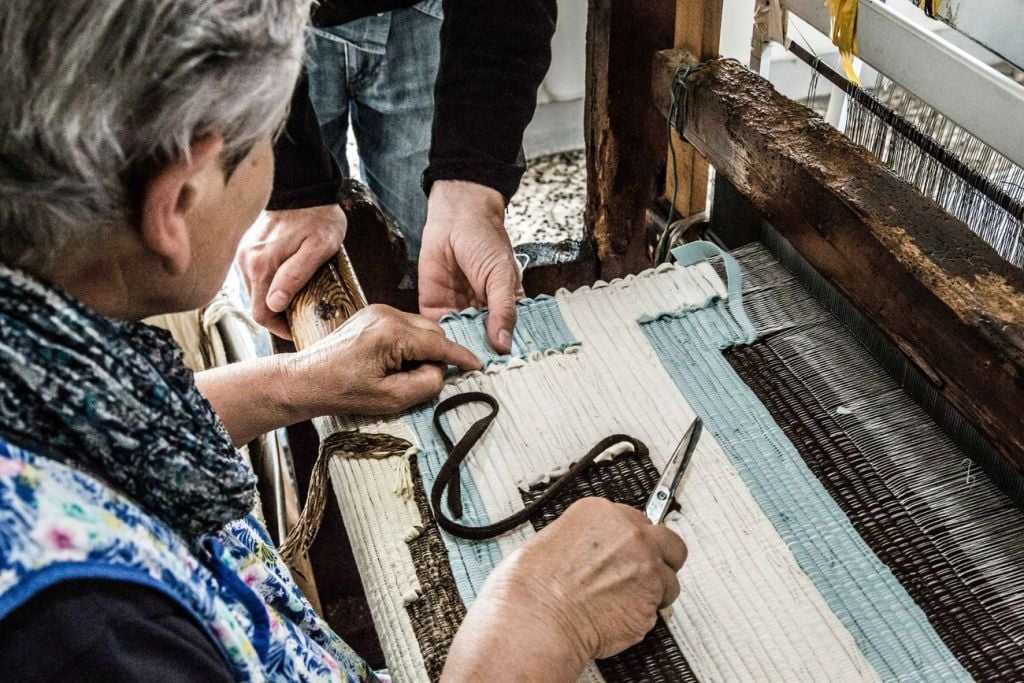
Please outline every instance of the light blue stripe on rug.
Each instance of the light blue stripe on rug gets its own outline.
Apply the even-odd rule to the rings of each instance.
[[[511,354],[502,355],[496,354],[487,341],[485,329],[488,312],[469,309],[457,314],[451,314],[442,319],[441,324],[449,338],[473,351],[486,366],[493,362],[504,362],[513,357],[523,358],[535,350],[545,351],[550,349],[563,350],[567,347],[579,344],[566,325],[559,308],[558,301],[550,296],[540,296],[534,299],[522,299],[517,306],[517,323],[514,332]]]
[[[640,322],[641,327],[672,380],[714,435],[761,508],[790,549],[802,570],[806,573],[882,679],[904,681],[971,680],[900,583],[857,534],[850,521],[810,471],[799,454],[752,391],[742,381],[721,353],[721,347],[736,344],[743,333],[719,300],[705,308]]]
[[[464,603],[469,608],[490,572],[501,560],[501,552],[496,540],[476,541],[461,539],[441,531],[457,587]],[[422,450],[416,455],[424,491],[428,499],[437,475],[447,456],[444,446],[434,431],[432,417],[436,401],[432,402],[406,414],[405,420],[415,434]],[[489,520],[482,499],[466,467],[461,467],[460,475],[463,516],[457,520],[466,525],[479,526],[488,524]],[[452,435],[451,426],[446,417],[441,417],[445,429]]]
[[[523,358],[533,351],[560,350],[580,344],[566,326],[556,299],[543,296],[520,301],[517,307],[517,323],[514,331],[512,353],[505,355],[497,355],[486,341],[486,314],[472,309],[448,316],[440,322],[448,337],[472,350],[487,365],[493,362],[504,362],[513,357]],[[473,541],[460,539],[442,531],[457,587],[466,606],[471,605],[490,572],[502,558],[497,541]],[[424,490],[428,498],[437,475],[448,455],[433,429],[432,418],[436,400],[406,413],[405,420],[415,434],[422,450],[417,456]],[[490,521],[475,484],[467,469],[463,466],[460,472],[463,512],[460,523],[475,526],[487,525]],[[443,427],[456,437],[447,418],[442,417]]]

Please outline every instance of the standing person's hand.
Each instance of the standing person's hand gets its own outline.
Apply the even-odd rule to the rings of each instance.
[[[265,212],[243,238],[238,251],[238,261],[252,301],[254,319],[280,338],[291,339],[290,331],[284,313],[294,297],[313,276],[318,268],[336,253],[343,242],[347,228],[347,218],[339,205],[331,204],[307,208]]]
[[[419,305],[422,314],[436,321],[449,312],[471,306],[488,308],[487,333],[490,344],[499,352],[506,353],[511,349],[512,333],[516,318],[516,300],[523,296],[520,274],[504,224],[504,198],[495,190],[471,181],[435,181],[431,188],[419,262]]]
[[[656,623],[658,609],[672,604],[680,590],[676,575],[686,559],[687,549],[680,537],[664,526],[651,524],[639,510],[598,498],[585,498],[572,505],[562,516],[502,562],[489,577],[458,632],[449,653],[444,678],[450,680],[527,680],[576,681],[591,659],[609,657],[639,642]]]

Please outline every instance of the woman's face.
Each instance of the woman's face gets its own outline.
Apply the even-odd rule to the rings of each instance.
[[[244,233],[253,223],[267,203],[272,188],[273,174],[273,147],[269,136],[255,146],[248,156],[243,159],[227,181],[222,170],[214,169],[204,180],[205,187],[200,199],[187,215],[191,237],[191,281],[195,283],[184,309],[204,306],[215,295],[222,285],[233,261],[237,247]]]

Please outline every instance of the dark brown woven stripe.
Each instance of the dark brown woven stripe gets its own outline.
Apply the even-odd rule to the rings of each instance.
[[[924,530],[886,484],[881,475],[801,381],[763,341],[749,346],[730,349],[724,353],[732,366],[768,409],[811,470],[851,520],[855,528],[881,561],[886,564],[922,610],[952,653],[976,680],[1020,680],[1024,672],[1024,649],[1008,636],[1004,621],[996,620],[978,597],[986,591],[980,573],[965,573],[962,568],[972,566],[942,529]]]
[[[427,673],[432,681],[439,680],[451,643],[459,626],[466,615],[466,609],[459,595],[444,543],[429,507],[427,496],[423,488],[416,458],[412,457],[411,462],[414,496],[424,528],[422,532],[408,544],[422,594],[406,608],[424,660]]]
[[[611,461],[595,463],[580,472],[562,492],[540,507],[533,518],[534,527],[539,530],[556,519],[575,501],[583,497],[597,496],[641,509],[660,475],[648,456],[639,456],[634,453],[620,456]],[[608,681],[627,683],[635,681],[656,682],[696,682],[697,680],[663,620],[659,616],[655,627],[640,643],[613,657],[597,661],[598,668]],[[547,485],[539,485],[522,494],[524,504],[530,505],[540,497]]]

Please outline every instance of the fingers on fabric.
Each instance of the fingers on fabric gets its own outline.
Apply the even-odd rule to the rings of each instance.
[[[487,333],[489,341],[493,348],[500,353],[510,353],[512,344],[512,332],[515,326],[517,293],[521,288],[521,278],[514,259],[509,253],[509,257],[491,272],[485,284],[486,303],[488,308]]]
[[[665,526],[657,525],[651,525],[645,530],[652,542],[658,549],[665,564],[674,571],[678,572],[684,564],[687,557],[688,551],[685,543],[680,536]]]
[[[677,574],[686,560],[687,549],[685,544],[678,534],[664,526],[652,524],[640,510],[621,504],[618,509],[636,533],[637,547],[634,551],[638,557],[645,557],[647,561],[646,574],[650,580],[660,583],[660,593],[659,608],[668,607],[678,597],[680,590]]]
[[[384,381],[386,385],[387,394],[392,397],[394,403],[386,408],[393,411],[400,411],[423,402],[439,394],[444,385],[445,370],[443,365],[435,363],[422,363],[407,371],[394,374],[387,377]]]
[[[451,341],[444,336],[427,330],[415,329],[406,338],[404,350],[408,360],[419,361],[424,361],[454,365],[465,371],[478,370],[482,368],[482,363],[473,353],[464,347]]]
[[[659,604],[659,609],[663,609],[673,604],[680,594],[680,584],[676,572],[664,564],[659,572],[662,585],[663,596]]]

